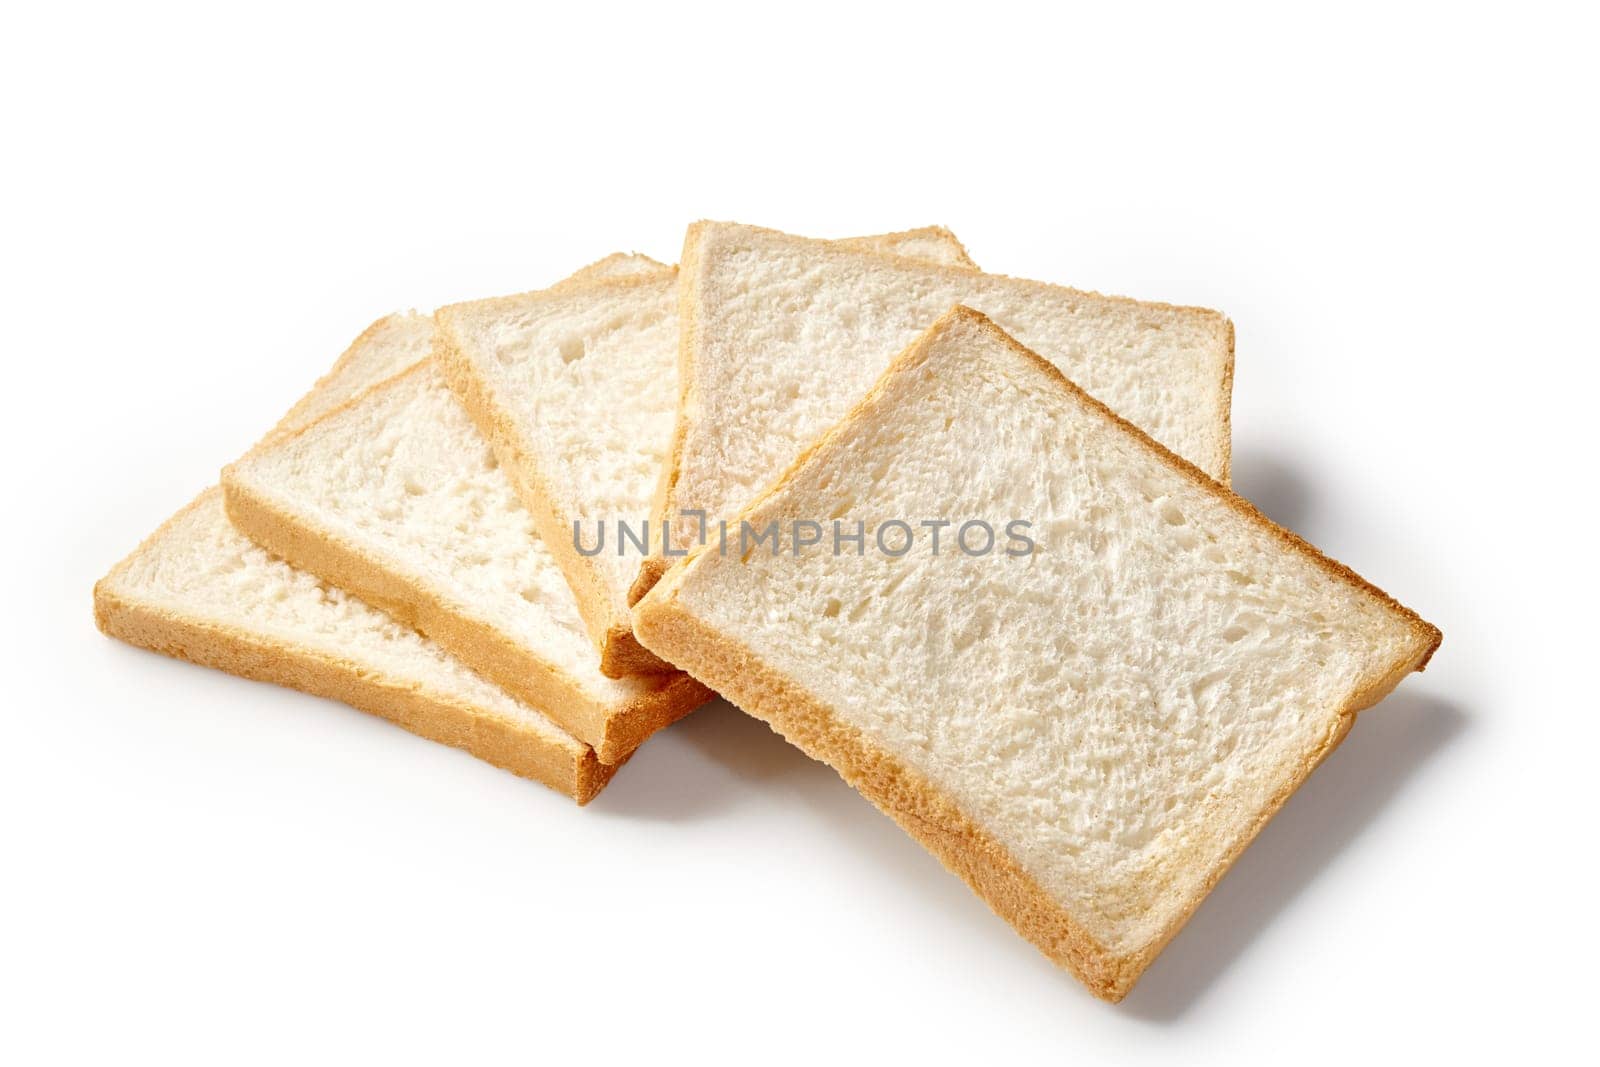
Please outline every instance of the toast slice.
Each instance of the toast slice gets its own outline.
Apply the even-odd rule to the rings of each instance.
[[[1344,735],[1356,716],[1430,659],[1440,631],[1293,535],[1095,400],[976,311],[957,307],[895,360],[868,396],[741,515],[756,532],[780,524],[770,544],[709,545],[674,567],[636,608],[636,631],[645,646],[700,678],[840,774],[935,854],[1032,943],[1106,999],[1120,999],[1261,827]],[[864,522],[865,547],[834,554],[829,519]],[[979,519],[996,531],[988,553],[985,542]],[[814,545],[806,519],[827,530]]]
[[[642,557],[617,552],[621,523],[637,533],[645,529],[671,441],[678,396],[677,270],[657,267],[628,277],[440,308],[437,360],[450,385],[488,441],[573,592],[604,674],[615,677],[670,669],[638,644],[632,633],[628,597]],[[941,226],[843,241],[839,245],[976,269],[958,240]]]
[[[731,516],[864,395],[893,357],[955,303],[980,308],[1097,397],[1216,479],[1227,480],[1230,451],[1229,413],[1233,364],[1233,325],[1218,312],[1109,297],[1048,284],[884,257],[748,226],[701,221],[688,230],[681,266],[681,396],[671,458],[662,471],[652,525],[670,522],[677,547],[691,547],[699,528],[684,513],[702,513],[713,521]],[[636,602],[669,562],[660,550],[645,562],[631,597]]]
[[[571,592],[490,450],[430,359],[425,359],[292,435],[264,443],[223,472],[227,514],[236,527],[263,548],[412,625],[510,694],[541,709],[609,764],[620,762],[649,735],[692,710],[711,696],[702,685],[678,672],[614,680],[601,674]]]
[[[101,631],[131,644],[245,677],[274,683],[343,702],[396,723],[424,737],[467,750],[487,762],[549,786],[584,804],[600,791],[615,770],[542,713],[482,679],[430,641],[378,611],[263,552],[227,522],[220,488],[212,487],[178,512],[99,582],[94,589],[95,619]],[[392,315],[374,323],[266,437],[269,441],[290,433],[427,354],[432,324],[422,315]]]

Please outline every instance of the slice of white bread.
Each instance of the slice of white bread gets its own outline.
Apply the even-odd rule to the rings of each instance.
[[[681,266],[681,397],[671,460],[664,466],[653,517],[672,521],[674,542],[688,548],[697,526],[681,518],[684,511],[703,511],[712,519],[731,516],[864,395],[893,357],[954,303],[975,306],[1044,356],[1094,395],[1216,479],[1227,480],[1230,451],[1229,413],[1233,365],[1233,325],[1217,312],[1086,293],[1049,284],[893,259],[749,226],[701,221],[688,230]],[[659,551],[643,567],[631,599],[636,601],[667,565]]]
[[[212,487],[171,518],[95,586],[94,616],[102,632],[130,643],[210,667],[332,698],[392,721],[424,737],[464,749],[494,765],[535,780],[586,804],[604,785],[615,769],[598,761],[593,751],[536,710],[482,679],[430,641],[360,601],[265,553],[227,523],[220,489]],[[268,441],[291,432],[427,354],[432,323],[421,315],[391,315],[373,324],[268,436]]]
[[[486,678],[544,711],[609,763],[621,761],[650,734],[694,709],[711,695],[702,685],[678,672],[616,680],[601,674],[571,591],[486,443],[431,361],[426,359],[291,436],[265,444],[223,471],[227,512],[234,525],[267,550],[356,595],[425,633]]]
[[[609,779],[616,768],[597,761],[594,751],[533,708],[476,675],[434,643],[367,605],[268,555],[228,524],[219,488],[212,487],[175,515],[95,586],[95,618],[102,632],[132,644],[251,679],[266,681],[337,700],[389,720],[425,738],[460,748],[494,765],[540,782],[585,804]]]
[[[678,337],[676,269],[659,267],[630,277],[460,304],[439,309],[438,362],[447,380],[483,434],[574,593],[589,636],[599,652],[601,671],[612,678],[669,668],[640,647],[632,633],[628,598],[643,552],[625,556],[617,551],[621,522],[637,534],[645,529],[672,437],[678,398]],[[955,236],[939,226],[843,241],[838,244],[976,269]],[[594,555],[579,551],[574,541],[577,523],[587,550],[606,538]]]
[[[1428,661],[1440,632],[1134,428],[973,310],[951,311],[896,360],[863,401],[742,514],[756,531],[779,520],[784,550],[706,547],[673,568],[634,611],[644,646],[694,674],[842,775],[941,859],[1020,932],[1104,998],[1119,999],[1279,806],[1342,738],[1355,716]],[[795,556],[789,523],[838,515],[865,521],[869,547],[879,523],[899,519],[916,527],[917,544],[900,558],[846,544],[837,558],[830,537]],[[977,518],[1002,531],[990,555],[965,555],[957,540],[960,524]],[[1032,521],[1033,554],[1003,532],[1011,519]],[[937,555],[920,520],[954,520]],[[985,539],[975,526],[966,541],[978,553]],[[905,537],[893,526],[887,544],[897,550]]]

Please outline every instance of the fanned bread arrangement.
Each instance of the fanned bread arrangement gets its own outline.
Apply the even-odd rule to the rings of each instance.
[[[496,765],[541,782],[585,804],[601,789],[615,768],[599,763],[592,749],[557,726],[548,716],[480,678],[430,640],[354,597],[272,557],[234,529],[225,517],[221,490],[213,486],[176,514],[94,587],[95,618],[103,632],[136,645],[218,669],[336,699],[391,720],[424,737],[464,749]],[[393,315],[374,323],[266,437],[267,442],[289,435],[427,354],[432,332],[425,316]]]
[[[642,534],[671,444],[679,394],[677,268],[662,268],[600,285],[567,287],[451,306],[439,310],[439,366],[485,438],[577,597],[579,610],[601,657],[601,671],[613,677],[669,668],[633,638],[628,595],[637,577],[639,559],[615,551],[621,523]],[[929,264],[975,269],[962,246],[947,229],[933,228],[827,243],[831,247],[906,257]],[[580,547],[574,526],[590,525],[591,539]]]
[[[934,227],[835,242],[704,221],[689,227],[680,268],[632,253],[609,256],[546,289],[379,319],[268,435],[95,586],[95,617],[105,633],[173,656],[341,700],[587,802],[647,738],[719,692],[840,774],[969,884],[1003,918],[1101,998],[1121,999],[1254,836],[1366,709],[1430,659],[1441,635],[1413,612],[1263,516],[1228,488],[1234,326],[1218,312],[1115,297],[981,272],[949,231]]]
[[[430,361],[424,361],[293,436],[249,454],[223,472],[223,486],[229,517],[240,530],[274,554],[355,594],[429,636],[486,678],[540,708],[611,764],[624,757],[651,733],[693,709],[710,694],[680,673],[614,680],[601,674],[568,587],[486,445]]]
[[[633,665],[653,671],[632,677],[607,678],[589,643],[576,600],[501,462],[446,384],[437,361],[430,357],[291,437],[258,448],[222,474],[229,515],[238,528],[273,553],[382,607],[435,640],[480,674],[542,708],[607,763],[619,762],[650,735],[702,704],[711,694],[691,678],[653,659]],[[659,275],[644,264],[625,282],[559,286],[549,295],[570,300],[597,288],[606,296]],[[627,316],[627,302],[621,299],[607,314]],[[650,342],[648,311],[638,327]],[[589,474],[597,480],[610,472],[596,464]],[[570,544],[562,530],[550,542]]]

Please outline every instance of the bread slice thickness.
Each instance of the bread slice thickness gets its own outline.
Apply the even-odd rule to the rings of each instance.
[[[609,781],[616,768],[600,763],[592,750],[537,711],[474,674],[439,647],[375,609],[270,556],[232,528],[225,516],[220,490],[213,487],[176,514],[94,587],[96,625],[106,634],[134,645],[246,678],[271,683],[336,700],[385,719],[427,739],[461,749],[493,765],[541,783],[585,805]]]
[[[173,516],[94,586],[94,616],[102,632],[131,644],[250,679],[269,682],[347,703],[437,742],[460,748],[490,763],[586,803],[608,782],[615,768],[599,762],[591,749],[542,714],[482,679],[430,641],[381,612],[262,551],[227,522],[220,488],[213,486]],[[285,437],[425,356],[431,343],[431,324],[425,316],[396,313],[374,322],[266,436],[267,442]],[[628,269],[625,264],[609,263],[602,270]]]
[[[614,677],[672,669],[639,645],[632,632],[629,595],[643,554],[618,551],[623,524],[637,537],[652,529],[651,510],[671,446],[678,401],[678,289],[676,268],[642,265],[628,277],[604,276],[545,290],[448,306],[436,312],[439,329],[436,357],[446,379],[487,441],[571,588],[605,674]],[[944,227],[932,227],[838,241],[837,246],[976,270],[960,241]]]
[[[373,388],[290,437],[267,443],[224,470],[223,484],[229,519],[266,550],[371,603],[432,638],[480,674],[540,709],[595,750],[602,763],[617,763],[649,736],[709,699],[707,689],[679,672],[612,680],[600,672],[571,591],[512,489],[509,479],[430,359]]]
[[[1141,428],[1219,480],[1229,476],[1233,325],[1217,311],[1105,296],[1049,284],[897,259],[734,223],[700,222],[689,227],[681,262],[681,392],[675,438],[656,498],[655,519],[672,521],[679,547],[692,547],[694,529],[685,512],[729,518],[864,395],[892,358],[955,303],[977,307]],[[631,599],[637,600],[667,565],[659,553],[643,564]]]
[[[1275,811],[1343,737],[1357,715],[1426,663],[1441,639],[1436,628],[1287,531],[1101,404],[974,309],[955,308],[895,360],[867,397],[740,516],[755,529],[844,516],[871,531],[892,519],[911,523],[916,539],[905,555],[847,551],[706,547],[672,568],[635,610],[635,629],[645,646],[692,673],[839,773],[966,881],[1005,920],[1102,998],[1119,1000]],[[1011,519],[1029,520],[1033,553],[966,555],[952,542],[959,523],[981,519],[1000,531]],[[942,555],[921,520],[950,520]]]

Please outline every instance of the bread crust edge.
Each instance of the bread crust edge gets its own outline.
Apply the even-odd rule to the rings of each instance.
[[[452,604],[412,576],[384,566],[361,547],[284,509],[253,487],[237,468],[260,453],[259,447],[221,472],[225,511],[237,529],[269,552],[349,592],[426,635],[484,677],[539,710],[579,740],[593,747],[601,763],[618,764],[649,736],[701,706],[712,694],[687,676],[645,675],[635,680],[653,687],[618,703],[606,704],[592,699],[569,674],[487,623],[473,619],[468,611]],[[265,444],[278,448],[365,402],[381,389],[396,388],[403,379],[432,369],[431,359],[426,358],[357,394],[305,426]]]
[[[239,478],[231,466],[223,474],[224,502],[229,520],[241,532],[269,552],[353,594],[427,636],[488,679],[533,706],[595,750],[604,762],[614,762],[618,752],[604,751],[608,714],[557,667],[539,658],[491,626],[471,618],[422,585],[371,560],[363,549],[289,512]]]
[[[695,350],[701,330],[698,317],[693,313],[695,285],[700,270],[701,232],[709,223],[697,220],[688,226],[678,268],[679,339],[678,344],[678,399],[671,442],[666,461],[662,467],[651,510],[652,528],[664,531],[682,468],[684,446],[691,422],[691,405],[694,398],[693,370]],[[651,554],[641,560],[638,573],[628,592],[628,604],[633,608],[658,583],[672,564],[662,554]]]
[[[184,515],[201,504],[212,490],[208,490],[165,522],[93,587],[95,625],[107,636],[150,651],[255,681],[270,683],[347,704],[363,712],[382,718],[426,739],[460,749],[503,770],[540,783],[584,805],[599,793],[621,764],[601,764],[592,748],[573,737],[569,744],[560,744],[482,707],[444,697],[408,679],[378,674],[350,661],[261,636],[235,626],[147,602],[114,589],[126,566]]]

